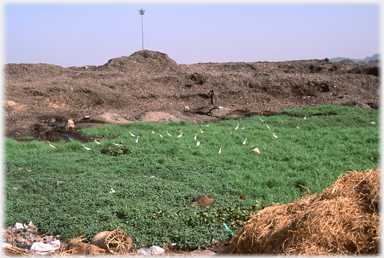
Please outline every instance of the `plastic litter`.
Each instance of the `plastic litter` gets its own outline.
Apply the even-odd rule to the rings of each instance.
[[[53,241],[48,244],[42,243],[44,242],[37,242],[33,243],[31,247],[31,251],[33,251],[37,254],[39,254],[41,255],[53,252],[60,248],[60,240],[57,240]]]
[[[14,228],[19,229],[24,229],[24,226],[20,223],[16,222]]]
[[[230,236],[234,235],[234,233],[224,222],[223,224],[226,230],[228,235]]]
[[[140,248],[140,249],[136,251],[138,255],[150,255],[152,254],[150,249],[142,248]]]
[[[152,246],[149,248],[151,252],[152,255],[158,255],[162,253],[164,253],[165,250],[162,248],[158,246],[154,246],[156,245]]]

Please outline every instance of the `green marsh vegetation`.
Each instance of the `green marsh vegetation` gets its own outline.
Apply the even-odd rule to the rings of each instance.
[[[239,230],[253,212],[275,203],[290,203],[294,196],[297,200],[309,190],[313,193],[320,192],[334,182],[340,174],[355,170],[360,171],[379,166],[377,159],[369,159],[373,155],[379,155],[379,110],[366,110],[341,106],[321,106],[323,107],[283,110],[292,114],[306,115],[307,119],[285,115],[252,117],[247,119],[229,120],[210,124],[192,125],[184,121],[161,124],[136,122],[131,124],[82,129],[83,133],[107,140],[100,140],[101,144],[91,142],[84,144],[92,150],[87,152],[79,141],[51,143],[57,148],[52,148],[43,142],[34,141],[20,142],[10,139],[5,140],[4,190],[7,196],[4,202],[5,226],[13,226],[15,222],[28,223],[31,219],[43,234],[60,234],[62,240],[68,240],[84,234],[90,239],[99,232],[119,228],[130,234],[135,249],[146,246],[176,243],[179,249],[193,249],[212,245],[212,238],[221,242],[228,239],[223,223],[227,224],[233,231]],[[189,207],[195,197],[205,194],[213,196],[214,205],[197,209]],[[328,113],[334,115],[322,116],[310,116],[319,113]],[[251,152],[255,148],[259,148],[261,153]],[[193,139],[196,134],[200,145]],[[121,142],[123,147],[112,145]],[[177,137],[182,129],[183,137]],[[223,152],[217,154],[221,146]],[[115,194],[109,193],[113,187]],[[134,143],[139,135],[138,144]],[[274,132],[278,138],[273,137]]]

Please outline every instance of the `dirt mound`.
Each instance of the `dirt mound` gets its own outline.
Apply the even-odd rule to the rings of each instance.
[[[5,64],[5,112],[6,136],[19,140],[26,136],[31,136],[31,126],[40,122],[38,117],[44,115],[57,115],[67,119],[71,118],[78,122],[87,115],[106,124],[124,123],[138,121],[164,122],[184,120],[195,124],[248,117],[263,112],[276,112],[287,109],[326,105],[345,105],[367,109],[379,107],[379,62],[356,62],[349,60],[338,62],[330,62],[326,60],[306,60],[279,62],[254,62],[202,63],[190,65],[179,65],[165,54],[156,51],[142,50],[131,55],[112,59],[102,66],[63,67],[46,64]],[[209,92],[213,89],[216,107],[212,107]],[[83,121],[81,126],[99,126],[101,123],[87,123]],[[189,107],[190,112],[184,112],[185,105]]]
[[[123,71],[142,72],[151,73],[156,72],[177,71],[177,63],[173,60],[168,57],[168,55],[163,53],[154,51],[143,50],[134,53],[129,56],[125,56],[118,58],[111,59],[105,64],[97,68],[97,70],[118,70]]]
[[[213,204],[214,200],[212,196],[204,195],[203,195],[193,198],[193,201],[191,205],[190,206],[195,208],[199,208],[199,206],[201,206],[205,207]]]
[[[380,230],[379,217],[380,173],[379,169],[370,170],[363,173],[354,171],[350,174],[341,175],[335,183],[317,195],[309,195],[302,199],[288,204],[279,204],[265,208],[254,214],[232,241],[228,247],[220,252],[220,254],[291,254],[295,255],[302,254],[332,255],[339,254],[378,254]]]

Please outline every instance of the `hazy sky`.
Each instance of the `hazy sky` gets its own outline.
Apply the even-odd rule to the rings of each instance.
[[[41,3],[37,4],[15,4],[11,2],[3,6],[4,18],[4,63],[45,63],[63,66],[103,65],[110,59],[123,56],[128,56],[142,49],[142,17],[144,28],[144,49],[165,53],[179,64],[189,64],[203,62],[241,62],[278,61],[345,57],[361,59],[379,52],[379,14],[380,5],[376,3],[366,4],[358,3],[332,4],[328,3],[316,4],[303,3],[295,4],[275,3],[215,4],[163,4],[159,3],[149,4],[122,4],[91,3],[77,4],[72,3],[60,4]],[[145,15],[141,17],[138,11],[145,8]]]

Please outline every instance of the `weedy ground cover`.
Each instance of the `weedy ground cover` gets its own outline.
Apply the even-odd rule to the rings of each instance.
[[[323,107],[283,110],[292,114],[307,115],[306,119],[284,115],[255,117],[194,126],[184,121],[161,124],[137,122],[131,124],[82,129],[84,133],[100,138],[107,137],[99,144],[91,142],[84,145],[92,149],[87,152],[80,142],[75,141],[54,143],[55,149],[42,142],[18,142],[6,138],[5,145],[5,226],[12,226],[17,222],[25,223],[32,220],[41,232],[47,234],[59,234],[64,241],[85,234],[88,240],[101,231],[112,230],[118,227],[132,235],[134,249],[146,246],[176,243],[178,248],[193,249],[212,245],[212,238],[222,242],[228,238],[222,223],[226,223],[233,231],[240,229],[254,211],[275,203],[289,203],[294,198],[298,199],[309,190],[313,193],[319,192],[334,182],[340,174],[350,171],[378,167],[378,160],[370,157],[379,154],[379,121],[378,110],[368,110],[339,106],[321,106]],[[212,195],[215,201],[210,207],[197,209],[190,207],[193,198],[203,194]],[[251,150],[259,147],[260,154]],[[112,189],[116,190],[112,195],[108,192]],[[327,116],[315,115],[326,112]]]

